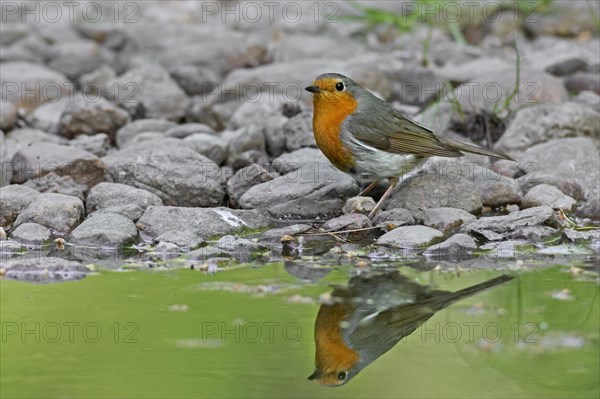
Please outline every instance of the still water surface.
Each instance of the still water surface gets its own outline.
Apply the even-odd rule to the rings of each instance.
[[[306,398],[504,397],[598,397],[600,384],[599,307],[597,259],[556,262],[539,267],[514,267],[514,262],[496,265],[496,269],[428,270],[402,265],[391,267],[409,280],[431,289],[455,291],[507,273],[517,278],[442,309],[415,331],[341,387],[327,388],[306,379],[315,369],[314,327],[321,300],[329,301],[333,285],[344,286],[356,274],[371,275],[361,268],[346,266],[312,268],[300,264],[277,262],[257,267],[243,267],[210,275],[192,270],[103,271],[76,282],[41,285],[1,280],[2,355],[1,360],[1,397],[69,398],[88,397]]]

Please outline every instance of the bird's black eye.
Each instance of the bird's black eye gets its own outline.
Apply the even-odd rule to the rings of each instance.
[[[336,87],[337,92],[338,91],[343,91],[345,87],[343,82],[338,82],[335,87]]]
[[[338,376],[337,376],[340,381],[344,381],[347,377],[347,372],[343,371],[342,371],[338,373]]]

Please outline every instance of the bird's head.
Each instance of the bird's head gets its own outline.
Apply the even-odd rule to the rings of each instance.
[[[343,75],[335,73],[327,73],[319,76],[315,79],[312,85],[305,88],[308,91],[314,94],[314,103],[315,107],[324,106],[333,106],[342,109],[356,109],[357,104],[357,100],[363,88],[351,79]]]
[[[334,387],[340,386],[345,384],[358,373],[350,369],[344,369],[340,368],[339,370],[333,370],[327,371],[315,370],[308,378],[308,380],[315,380],[320,384],[325,386]]]

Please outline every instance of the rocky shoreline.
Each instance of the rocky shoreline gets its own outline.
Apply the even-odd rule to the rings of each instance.
[[[159,10],[154,3],[140,4],[137,24],[77,21],[54,24],[21,24],[17,15],[2,27],[0,141],[0,253],[3,277],[39,282],[80,279],[108,257],[124,265],[136,263],[140,253],[150,253],[150,260],[174,260],[171,265],[214,267],[227,258],[231,263],[309,255],[325,256],[364,250],[359,258],[371,263],[374,254],[407,250],[414,256],[458,259],[483,253],[532,246],[583,245],[596,255],[600,250],[600,38],[581,12],[571,34],[552,32],[549,25],[508,27],[519,44],[520,87],[514,94],[516,62],[512,40],[492,24],[468,45],[458,45],[444,29],[430,28],[429,64],[423,65],[423,29],[389,37],[361,23],[317,24],[309,19],[295,23],[281,19],[272,24],[204,22],[194,5],[171,4]],[[356,197],[361,188],[352,178],[336,170],[317,148],[312,133],[312,105],[301,89],[322,72],[340,72],[352,77],[437,133],[509,154],[518,162],[498,161],[471,155],[458,159],[430,158],[421,173],[401,184],[373,220],[365,216],[375,204],[370,197]],[[555,1],[558,11],[570,8],[569,2]],[[160,35],[154,33],[156,22],[162,21]],[[376,198],[382,194],[383,185],[372,192]]]

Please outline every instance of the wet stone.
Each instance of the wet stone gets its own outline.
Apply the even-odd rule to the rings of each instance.
[[[260,235],[264,238],[268,238],[273,237],[280,238],[287,235],[291,236],[303,233],[313,228],[311,225],[305,224],[296,224],[284,227],[271,229],[264,232]]]
[[[334,231],[353,230],[358,229],[367,228],[372,226],[370,219],[366,216],[361,214],[353,213],[352,214],[348,214],[326,221],[321,227],[326,231]]]
[[[402,226],[394,229],[380,237],[377,241],[378,246],[379,245],[389,246],[397,248],[413,248],[427,245],[443,237],[443,233],[437,230],[424,226]]]
[[[196,235],[188,231],[184,231],[170,230],[158,236],[155,240],[155,242],[161,243],[172,243],[182,249],[189,250],[197,247],[204,243],[204,240]]]
[[[556,229],[549,226],[523,226],[505,234],[505,238],[512,239],[521,239],[526,240],[530,242],[537,242],[545,240],[549,238],[557,236],[559,230]]]
[[[510,240],[506,241],[489,243],[481,246],[481,249],[490,251],[483,256],[494,259],[498,258],[511,259],[517,258],[517,259],[531,256],[532,250],[527,247],[527,242],[519,240]]]
[[[461,209],[451,208],[431,208],[423,211],[422,216],[423,223],[424,225],[438,230],[445,231],[450,229],[457,228],[462,224],[476,219],[475,216]]]
[[[594,239],[596,240],[600,239],[600,230],[580,231],[575,230],[571,229],[565,229],[563,232],[564,237],[565,237],[569,240],[574,243],[582,243],[587,242]]]
[[[298,262],[286,261],[284,267],[287,272],[301,280],[305,280],[313,282],[319,281],[329,274],[333,269],[331,268],[313,267],[310,265],[303,264]]]
[[[444,256],[450,256],[460,258],[464,256],[471,256],[473,250],[477,248],[477,244],[473,238],[465,234],[456,234],[448,239],[438,244],[433,245],[427,248],[423,255],[430,257],[438,255]]]
[[[205,246],[189,252],[184,255],[187,259],[194,261],[199,261],[201,262],[213,260],[215,261],[220,260],[228,260],[232,257],[225,252],[215,246]]]
[[[155,248],[155,252],[161,255],[162,260],[172,259],[176,258],[182,252],[178,245],[174,243],[170,242],[160,241]]]
[[[141,237],[146,241],[154,241],[158,237],[168,231],[176,231],[187,232],[201,239],[208,239],[212,237],[242,232],[247,229],[254,229],[270,227],[272,221],[264,212],[257,210],[234,210],[227,208],[195,208],[183,207],[149,206],[143,216],[139,219],[137,224]]]
[[[400,208],[394,208],[381,212],[374,216],[372,221],[373,225],[379,226],[384,225],[391,225],[395,227],[398,227],[406,225],[411,225],[415,224],[415,219],[412,212],[406,209]]]
[[[553,209],[546,206],[540,206],[511,213],[503,216],[482,217],[479,219],[466,223],[460,230],[464,232],[485,234],[485,232],[491,232],[496,235],[485,235],[489,240],[501,239],[503,233],[514,231],[526,226],[531,226],[548,225],[552,226],[557,224]]]
[[[23,223],[14,230],[11,235],[11,239],[24,244],[35,245],[41,245],[45,243],[50,240],[51,236],[50,230],[43,226],[35,223]]]
[[[8,257],[13,257],[18,255],[22,253],[25,249],[23,245],[19,242],[11,240],[2,240],[0,243],[0,255],[3,260]]]

